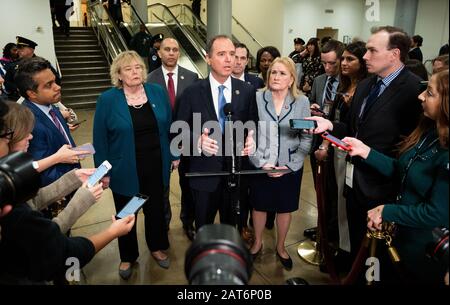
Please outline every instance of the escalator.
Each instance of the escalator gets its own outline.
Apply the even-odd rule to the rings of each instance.
[[[207,30],[206,25],[194,15],[190,7],[183,4],[179,4],[168,7],[162,3],[158,3],[147,6],[147,17],[148,21],[145,25],[149,33],[153,35],[160,33],[166,37],[172,37],[178,41],[180,46],[180,53],[179,64],[187,69],[197,72],[202,79],[208,75],[208,66],[205,59],[206,52]],[[101,46],[109,62],[119,53],[128,49],[128,44],[131,38],[139,32],[141,24],[144,24],[133,5],[122,3],[122,12],[124,22],[118,25],[113,21],[108,11],[102,3],[95,1],[88,6],[91,12],[91,23]],[[255,55],[258,49],[262,47],[256,39],[233,17],[233,41],[239,41],[245,43],[250,51],[249,69],[255,68]]]

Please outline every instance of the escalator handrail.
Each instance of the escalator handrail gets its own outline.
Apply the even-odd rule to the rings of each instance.
[[[166,5],[161,3],[157,3],[146,6],[149,10],[151,7],[160,6],[164,8],[169,14],[169,16],[171,16],[178,27],[196,50],[204,59],[206,55],[206,51],[202,48],[199,48],[198,44],[195,41],[191,36],[182,26],[177,19]]]
[[[135,8],[133,4],[128,5],[130,6],[138,20],[139,20],[139,24],[144,24],[146,29],[146,32],[151,35],[152,35],[151,33],[144,22],[140,17]]]
[[[244,30],[251,38],[254,42],[255,42],[262,48],[263,46],[250,32],[246,27],[233,16],[232,15],[232,19],[236,22],[236,24]],[[185,4],[176,4],[174,5],[168,6],[169,9],[174,7],[179,6],[187,8],[192,14],[193,17],[203,25],[206,27],[205,23],[198,18],[193,12],[191,7]]]
[[[122,46],[118,46],[121,47],[121,51],[127,51],[128,49],[127,44],[124,40],[122,36],[122,34],[116,23],[112,18],[110,13],[108,9],[106,9],[104,5],[98,1],[96,1],[94,2],[89,4],[89,7],[93,7],[96,5],[101,5],[106,13],[108,17],[109,21],[117,35],[117,36],[119,39]],[[96,14],[95,10],[93,10],[91,8],[91,12],[94,11]],[[99,20],[103,20],[101,19],[97,16]],[[111,36],[108,38],[112,38]],[[122,48],[123,46],[123,50]]]

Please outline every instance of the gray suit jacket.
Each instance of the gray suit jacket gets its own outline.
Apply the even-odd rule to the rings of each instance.
[[[180,66],[178,66],[178,70],[177,85],[176,92],[175,107],[173,113],[176,113],[175,108],[177,110],[179,97],[180,97],[184,90],[194,82],[198,80],[198,74],[191,71]],[[147,79],[147,83],[155,83],[161,85],[168,95],[167,87],[163,73],[162,67],[160,67],[148,74]]]
[[[318,104],[323,110],[323,107],[322,100],[325,89],[325,87],[327,79],[327,75],[324,73],[315,78],[313,84],[311,92],[310,100],[310,104],[314,104],[314,103]],[[339,75],[335,78],[339,81]]]
[[[285,100],[279,118],[276,114],[274,104],[273,104],[271,91],[270,90],[256,92],[256,98],[259,118],[258,129],[257,149],[254,155],[250,156],[250,160],[258,169],[268,163],[277,166],[286,166],[293,171],[299,171],[303,166],[304,158],[308,155],[311,146],[312,136],[295,130],[290,129],[289,119],[300,119],[310,116],[310,105],[306,96],[301,96],[296,99],[292,96],[288,95]]]

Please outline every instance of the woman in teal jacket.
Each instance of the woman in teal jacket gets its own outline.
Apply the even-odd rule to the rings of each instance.
[[[364,158],[366,163],[377,169],[386,176],[398,175],[400,182],[400,189],[397,202],[380,205],[368,212],[368,229],[373,230],[380,230],[382,222],[392,222],[397,225],[398,231],[394,237],[394,242],[409,277],[413,282],[432,283],[442,282],[444,274],[447,270],[436,261],[426,257],[426,245],[433,242],[432,230],[436,227],[449,227],[449,173],[448,136],[449,130],[448,69],[432,76],[427,89],[419,95],[424,111],[424,115],[419,125],[400,145],[398,161],[386,156],[370,148],[360,141],[353,138],[344,138],[343,141],[351,145],[350,156],[358,156]]]
[[[127,51],[118,55],[114,60],[110,69],[111,78],[114,87],[101,94],[97,102],[94,123],[93,135],[96,152],[93,158],[97,167],[105,160],[109,160],[112,166],[109,177],[115,203],[116,211],[119,212],[133,196],[139,193],[149,196],[148,202],[144,204],[143,209],[145,217],[145,235],[147,243],[153,257],[162,268],[169,268],[169,259],[165,250],[169,249],[169,244],[163,209],[163,190],[168,186],[171,164],[177,165],[169,150],[169,133],[171,121],[171,110],[167,94],[159,85],[145,83],[146,73],[145,65],[139,55],[133,51]],[[121,262],[119,269],[119,275],[125,279],[131,277],[132,266],[139,255],[136,233],[136,225],[128,235],[119,238],[119,247]]]

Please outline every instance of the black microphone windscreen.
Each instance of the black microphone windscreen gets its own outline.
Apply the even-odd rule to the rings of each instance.
[[[223,111],[226,115],[233,114],[232,110],[232,106],[231,103],[226,103],[223,107]]]

